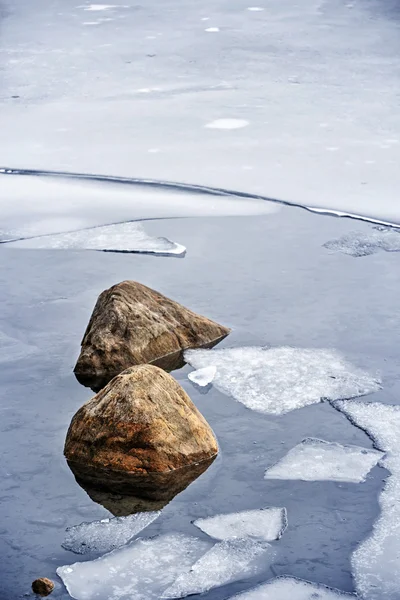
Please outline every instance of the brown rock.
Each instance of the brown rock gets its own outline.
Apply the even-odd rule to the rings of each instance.
[[[45,597],[52,593],[54,589],[55,585],[54,584],[50,579],[46,578],[39,578],[32,583],[32,589],[34,593],[39,595],[43,597]]]
[[[69,464],[77,479],[94,488],[108,489],[114,493],[130,494],[135,496],[159,500],[168,499],[193,480],[193,471],[198,471],[197,475],[204,471],[217,454],[218,446],[211,428],[182,388],[168,373],[153,365],[141,365],[128,369],[116,377],[100,392],[85,404],[73,417],[68,432],[64,452]]]
[[[183,366],[183,351],[189,348],[210,347],[215,345],[229,334],[229,329],[191,311],[142,284],[132,281],[125,281],[114,286],[100,294],[83,338],[81,352],[75,367],[74,372],[79,382],[95,391],[99,390],[118,374],[133,365],[150,363],[169,371]]]

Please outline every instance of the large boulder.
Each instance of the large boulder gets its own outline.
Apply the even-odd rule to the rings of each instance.
[[[156,365],[168,371],[181,367],[184,363],[183,358],[183,351],[190,348],[211,348],[229,334],[229,329],[193,312],[153,290],[139,283],[132,281],[124,281],[103,292],[98,299],[83,338],[81,352],[75,367],[74,372],[79,382],[97,392],[114,377],[130,366],[147,363]]]
[[[194,471],[198,475],[207,468],[217,454],[218,446],[211,428],[180,385],[168,373],[153,365],[139,365],[128,369],[116,377],[100,392],[79,409],[72,420],[67,435],[64,452],[69,465],[78,481],[84,482],[90,487],[109,490],[115,493],[130,494],[135,496],[159,500],[168,499],[186,486],[194,477]]]

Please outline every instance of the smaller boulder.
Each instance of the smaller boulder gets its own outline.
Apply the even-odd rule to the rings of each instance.
[[[45,597],[51,594],[55,587],[54,582],[47,578],[39,578],[32,583],[32,589],[34,593],[40,596]]]
[[[207,318],[193,312],[178,303],[139,283],[132,281],[124,281],[101,293],[97,301],[82,341],[80,355],[74,369],[75,376],[81,384],[98,391],[114,377],[131,366],[148,363],[170,371],[183,366],[183,351],[187,349],[212,347],[228,335],[231,330]]]
[[[167,500],[184,488],[197,476],[203,472],[217,455],[218,445],[211,428],[181,386],[168,373],[153,365],[139,365],[128,369],[116,377],[100,392],[79,409],[72,420],[67,435],[64,452],[70,467],[78,481],[85,482],[87,486],[119,493],[158,500]]]

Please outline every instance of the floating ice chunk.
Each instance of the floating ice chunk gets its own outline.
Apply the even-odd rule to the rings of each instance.
[[[230,600],[326,600],[355,599],[354,595],[318,584],[290,577],[279,577],[264,584],[245,592],[236,595]]]
[[[173,584],[163,593],[162,598],[181,598],[193,594],[200,594],[213,588],[256,575],[266,570],[276,554],[269,544],[246,540],[226,540],[218,543],[195,563],[189,571],[180,575]]]
[[[248,121],[240,119],[218,119],[207,124],[205,127],[211,129],[237,129],[245,127],[250,123]],[[210,29],[205,31],[209,31],[214,28],[210,28]]]
[[[86,11],[100,11],[112,9],[118,7],[115,5],[95,4],[90,4],[92,5],[85,6],[84,9]]]
[[[260,7],[248,7],[247,9],[248,11],[257,12],[264,11],[264,8]]]
[[[221,30],[217,27],[211,27],[204,30],[207,32],[218,32]]]
[[[323,246],[330,250],[350,255],[354,257],[360,257],[370,255],[382,250],[389,252],[400,252],[400,230],[391,228],[377,227],[368,232],[353,232],[343,236],[341,238],[327,242]]]
[[[334,481],[358,483],[365,481],[366,476],[382,457],[383,453],[378,451],[350,445],[345,446],[317,439],[308,438],[293,448],[277,463],[268,469],[265,474],[265,479],[278,479],[312,481]]]
[[[331,350],[282,347],[269,349],[260,347],[241,347],[237,348],[210,350],[189,350],[185,352],[185,359],[195,370],[213,365],[217,370],[213,383],[222,392],[232,396],[247,407],[260,412],[272,414],[281,414],[324,400],[357,397],[380,389],[379,381],[367,373],[351,365],[340,354]]]
[[[70,595],[77,600],[150,600],[158,600],[165,589],[172,584],[181,573],[189,569],[194,562],[200,558],[211,546],[210,542],[181,534],[168,534],[149,539],[139,539],[96,560],[61,567],[57,569],[57,573],[63,581]]]
[[[287,512],[285,508],[270,507],[262,509],[245,511],[236,513],[217,515],[213,517],[195,520],[194,524],[209,536],[221,540],[253,538],[269,541],[280,539],[286,529],[288,524],[287,517]]]
[[[206,386],[212,382],[215,376],[217,370],[215,366],[208,366],[210,367],[205,367],[190,373],[188,375],[189,380],[198,385],[202,387]]]
[[[334,403],[335,408],[341,411],[356,425],[364,430],[374,441],[376,446],[387,453],[381,464],[391,472],[379,499],[381,509],[381,513],[374,525],[371,536],[361,543],[352,555],[351,561],[353,575],[357,592],[365,600],[398,600],[400,596],[400,480],[400,406],[394,406],[377,403],[368,404],[360,402],[341,401]]]
[[[77,554],[85,554],[89,552],[93,552],[106,553],[125,544],[157,518],[161,511],[152,511],[108,519],[86,523],[71,527],[67,529],[65,539],[62,545],[65,549],[73,552]]]
[[[186,247],[164,238],[155,238],[147,234],[140,223],[127,222],[120,224],[105,226],[59,234],[41,236],[17,241],[9,242],[10,247],[17,248],[44,249],[76,249],[99,250],[113,252],[127,252],[146,253],[164,255],[185,255]]]

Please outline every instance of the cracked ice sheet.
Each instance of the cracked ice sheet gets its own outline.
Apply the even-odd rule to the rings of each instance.
[[[122,546],[128,542],[136,535],[150,524],[160,515],[160,510],[151,512],[139,513],[127,516],[103,519],[104,520],[85,523],[70,527],[66,531],[66,535],[62,547],[77,554],[85,554],[91,552],[105,553]]]
[[[343,236],[339,239],[326,242],[323,246],[327,249],[332,251],[350,255],[354,257],[359,257],[371,255],[381,250],[388,252],[400,252],[400,230],[380,227],[376,227],[371,232],[352,232]]]
[[[286,529],[288,524],[286,508],[269,507],[262,509],[252,510],[235,513],[217,515],[212,517],[195,520],[194,525],[211,537],[221,540],[226,540],[238,538],[242,539],[246,538],[261,539],[265,541],[272,541],[280,539]]]
[[[190,568],[192,564],[210,548],[212,542],[201,540],[181,534],[168,534],[148,539],[139,539],[96,560],[59,567],[57,573],[63,581],[70,595],[77,600],[146,600],[158,600],[165,589],[174,582],[179,575]]]
[[[189,571],[181,574],[172,585],[160,596],[167,599],[182,598],[192,594],[198,594],[203,593],[213,588],[257,575],[265,571],[272,562],[275,556],[275,551],[269,544],[240,539],[222,541],[218,543],[195,563]]]
[[[400,596],[400,480],[400,406],[396,406],[373,403],[368,404],[357,401],[340,401],[334,403],[335,408],[342,412],[356,425],[362,429],[374,440],[376,447],[387,453],[381,463],[392,475],[387,479],[379,500],[381,513],[377,520],[374,524],[372,534],[357,547],[351,558],[352,571],[357,592],[365,600],[398,600]]]
[[[76,249],[94,250],[116,252],[148,253],[152,254],[181,256],[185,254],[187,248],[165,238],[148,236],[143,227],[138,221],[75,231],[61,234],[47,235],[10,242],[7,243],[10,248],[35,249],[61,249],[65,250]]]
[[[281,460],[267,470],[264,479],[300,480],[307,481],[330,481],[360,483],[364,482],[368,473],[378,462],[384,454],[378,451],[350,445],[344,446],[337,443],[332,443],[317,439],[307,438],[300,444],[291,449]]]
[[[336,589],[290,577],[279,577],[248,591],[236,595],[230,600],[338,600],[342,599],[352,600],[357,598],[352,594],[346,593]]]
[[[185,360],[193,367],[198,369],[213,365],[218,369],[212,383],[222,392],[230,395],[250,409],[267,414],[283,414],[295,409],[319,402],[324,399],[331,400],[361,396],[380,389],[380,380],[350,364],[337,351],[322,349],[308,349],[285,347],[272,348],[252,347],[235,348],[211,350],[189,350],[185,352]]]
[[[0,231],[0,241],[4,241],[48,234],[53,234],[129,221],[156,218],[273,214],[280,210],[280,206],[266,201],[219,196],[164,189],[159,187],[149,188],[144,186],[62,178],[49,178],[37,176],[9,175],[0,173],[0,212],[1,216]]]

